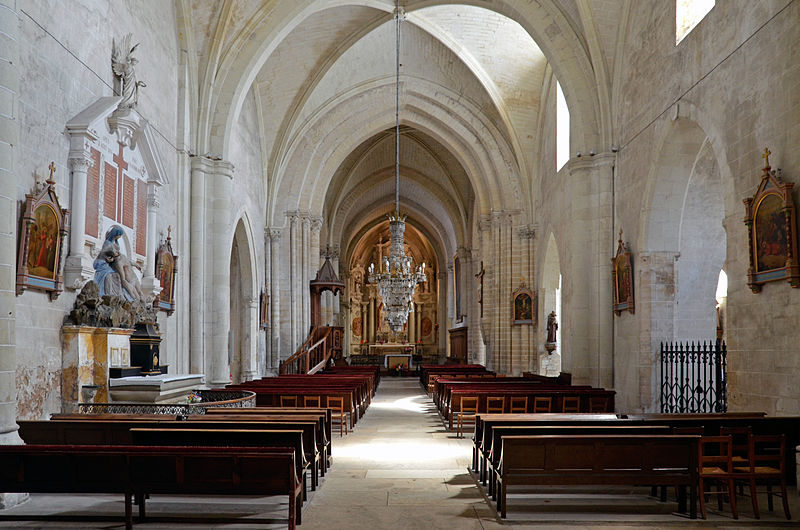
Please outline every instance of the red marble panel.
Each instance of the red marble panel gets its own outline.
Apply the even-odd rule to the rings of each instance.
[[[123,200],[122,223],[129,228],[134,228],[134,202],[135,184],[134,180],[126,175],[123,175]]]
[[[104,216],[115,220],[117,211],[116,205],[117,197],[117,169],[113,166],[106,162],[104,166]]]
[[[99,225],[99,204],[100,200],[99,196],[100,188],[100,152],[92,147],[91,154],[92,166],[88,169],[87,178],[86,205],[85,234],[94,237],[98,237]]]

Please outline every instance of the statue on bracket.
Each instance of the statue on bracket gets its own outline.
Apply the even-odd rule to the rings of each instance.
[[[55,300],[63,289],[63,276],[61,269],[64,242],[68,231],[69,210],[61,208],[55,190],[53,177],[56,165],[52,161],[49,167],[50,173],[48,179],[38,192],[26,195],[25,208],[22,220],[16,279],[16,294],[20,295],[25,290],[31,288],[48,292],[51,300]]]
[[[619,234],[618,246],[615,257],[612,260],[613,304],[613,310],[618,316],[624,311],[630,311],[631,315],[635,313],[632,262],[630,248],[623,243],[622,236],[623,232],[621,228]]]
[[[177,270],[177,261],[178,257],[174,254],[171,244],[171,225],[167,230],[167,237],[165,241],[161,243],[156,253],[156,258],[155,269],[161,289],[154,302],[154,304],[158,310],[165,311],[169,316],[175,311],[175,299],[174,295],[175,281],[175,277]]]
[[[135,109],[138,103],[138,89],[147,86],[144,82],[136,80],[135,71],[135,66],[138,61],[133,55],[133,53],[139,44],[131,45],[132,34],[127,34],[123,38],[120,46],[114,39],[112,42],[112,67],[114,75],[120,78],[122,99],[117,107],[120,109]]]
[[[117,240],[125,233],[119,225],[114,225],[107,231],[102,248],[94,262],[95,275],[93,280],[98,284],[100,296],[107,295],[120,296],[129,301],[135,301],[146,302],[145,297],[141,289],[139,280],[128,257],[121,253]]]

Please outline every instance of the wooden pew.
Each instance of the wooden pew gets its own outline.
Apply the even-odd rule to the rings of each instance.
[[[453,429],[453,421],[460,409],[460,396],[478,396],[478,412],[486,411],[487,397],[500,396],[505,397],[508,403],[510,397],[521,396],[527,397],[529,409],[533,407],[534,398],[538,396],[545,397],[550,397],[557,403],[561,403],[564,397],[571,396],[578,396],[583,404],[594,398],[601,398],[605,400],[606,406],[605,412],[613,413],[615,392],[609,390],[592,388],[576,389],[572,387],[551,387],[513,388],[508,390],[498,389],[481,389],[477,388],[452,390],[450,407],[444,413],[448,421],[449,428]],[[588,405],[582,405],[583,409],[589,412]]]
[[[489,445],[485,450],[488,456],[483,460],[484,464],[480,478],[484,486],[488,481],[489,494],[494,500],[496,493],[497,476],[499,468],[503,436],[566,435],[597,435],[602,434],[613,435],[644,434],[648,435],[659,434],[672,434],[671,428],[667,426],[617,425],[566,425],[498,426],[493,429]]]
[[[582,413],[576,414],[545,413],[541,414],[477,414],[473,439],[473,461],[472,470],[479,473],[479,459],[488,457],[488,453],[483,449],[490,446],[493,425],[538,425],[542,426],[549,425],[602,425],[617,421],[618,417],[614,414],[588,414]]]
[[[497,508],[502,518],[507,516],[507,487],[519,485],[655,485],[679,487],[679,511],[686,511],[686,486],[690,489],[689,502],[690,518],[696,519],[698,448],[700,436],[652,435],[633,435],[619,436],[607,435],[575,436],[562,435],[558,436],[502,436],[497,503]]]
[[[288,495],[289,503],[288,527],[293,530],[301,521],[302,487],[295,473],[294,450],[289,448],[196,447],[130,446],[79,445],[75,446],[26,445],[2,445],[0,449],[0,490],[6,492],[52,493],[119,493],[125,496],[125,529],[133,528],[132,497],[138,498],[140,520],[146,518],[145,499],[147,494],[280,495]]]

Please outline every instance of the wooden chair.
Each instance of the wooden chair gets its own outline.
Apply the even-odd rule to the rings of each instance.
[[[720,436],[731,436],[732,442],[732,461],[734,468],[739,467],[745,467],[749,465],[748,450],[749,452],[749,440],[751,433],[751,426],[732,427],[720,426]],[[739,495],[744,495],[744,482],[735,483]]]
[[[738,519],[735,493],[733,488],[732,443],[730,436],[704,436],[700,438],[699,449],[699,471],[698,476],[699,486],[698,493],[702,518],[707,519],[705,499],[707,495],[718,495],[718,509],[722,510],[723,497],[727,495],[730,500],[731,508],[734,519]],[[708,483],[716,483],[716,491],[705,488]]]
[[[319,408],[321,404],[321,396],[304,396],[303,401],[304,407],[309,408],[309,407],[314,408]]]
[[[505,397],[499,396],[487,397],[487,413],[491,414],[498,413],[504,413],[505,409]]]
[[[280,407],[297,407],[297,396],[292,396],[280,395]]]
[[[755,517],[760,518],[757,497],[757,483],[767,484],[768,509],[773,512],[773,502],[772,495],[780,495],[772,491],[772,484],[780,484],[782,501],[785,515],[787,519],[791,519],[787,494],[785,468],[785,435],[750,435],[748,442],[748,461],[746,466],[734,466],[734,476],[736,481],[745,481],[749,484],[753,510]]]
[[[552,397],[546,396],[534,396],[533,413],[550,413],[552,408]]]
[[[563,398],[563,413],[580,413],[580,397],[576,396],[567,396]]]
[[[469,420],[474,424],[477,413],[478,405],[478,396],[462,396],[460,402],[460,409],[457,413],[458,415],[457,428],[458,436],[463,436],[463,429],[464,419]]]
[[[335,422],[339,424],[340,433],[340,437],[350,432],[348,430],[347,415],[344,409],[344,399],[341,397],[327,397],[327,408],[331,409],[331,416],[332,422]]]
[[[608,406],[608,397],[600,396],[591,396],[589,402],[590,400],[590,413],[600,413],[607,412]]]
[[[527,409],[528,397],[526,396],[511,396],[510,399],[510,413],[526,413]]]

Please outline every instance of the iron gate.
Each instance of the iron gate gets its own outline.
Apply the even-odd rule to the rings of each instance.
[[[661,343],[660,355],[661,373],[661,413],[727,412],[726,363],[726,346],[724,341],[717,340],[713,342],[669,343]]]

